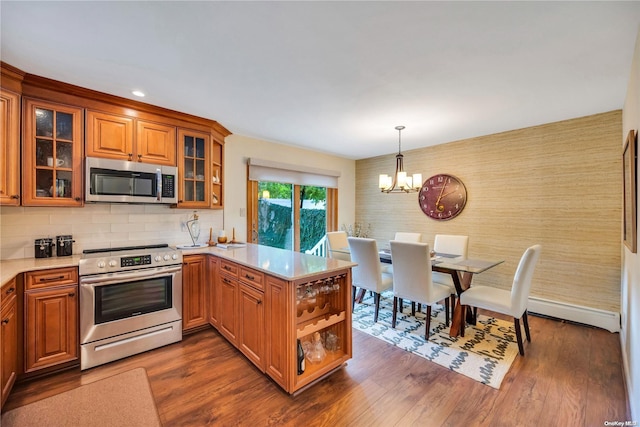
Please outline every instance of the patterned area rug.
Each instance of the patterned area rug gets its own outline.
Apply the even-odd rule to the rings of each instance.
[[[368,291],[363,303],[356,303],[353,315],[353,327],[368,334],[394,345],[489,386],[499,389],[503,379],[518,353],[518,348],[513,323],[485,316],[479,314],[476,326],[467,326],[464,337],[449,337],[449,328],[445,324],[444,306],[438,305],[433,306],[429,342],[424,339],[426,308],[422,307],[422,312],[417,312],[415,317],[411,316],[410,304],[406,302],[403,313],[398,313],[396,327],[392,328],[393,295],[389,290],[381,295],[378,323],[373,323],[374,309],[374,300]]]

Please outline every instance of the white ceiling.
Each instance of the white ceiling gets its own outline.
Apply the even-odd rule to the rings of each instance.
[[[397,150],[397,125],[404,125],[401,147],[405,150],[618,109],[623,106],[640,19],[640,2],[186,2],[17,2],[1,0],[1,60],[27,72],[131,99],[131,89],[146,91],[144,102],[216,120],[235,134],[309,148],[354,159],[392,153]]]

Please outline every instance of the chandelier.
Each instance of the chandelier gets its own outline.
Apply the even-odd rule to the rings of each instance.
[[[379,187],[383,193],[417,192],[421,188],[422,182],[422,175],[418,173],[408,177],[403,167],[403,156],[401,152],[401,131],[406,127],[402,126],[396,126],[395,129],[399,132],[398,153],[396,156],[396,166],[395,175],[392,177],[386,174],[379,174]]]

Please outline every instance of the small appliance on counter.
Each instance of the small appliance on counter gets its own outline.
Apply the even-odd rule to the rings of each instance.
[[[35,258],[47,258],[52,257],[52,251],[54,244],[52,238],[41,238],[35,240],[34,244],[35,254]]]
[[[59,257],[67,256],[71,256],[73,252],[73,247],[72,243],[75,242],[72,238],[72,235],[61,235],[56,237],[56,255]]]

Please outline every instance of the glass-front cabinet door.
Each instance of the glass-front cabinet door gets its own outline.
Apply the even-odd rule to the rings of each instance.
[[[25,98],[24,109],[23,154],[23,206],[81,206],[83,202],[82,193],[83,109],[76,107]]]
[[[210,163],[211,153],[211,137],[209,134],[183,129],[179,129],[178,134],[179,146],[179,159],[178,163],[180,183],[178,197],[178,206],[187,208],[209,208],[211,203],[211,167]]]

